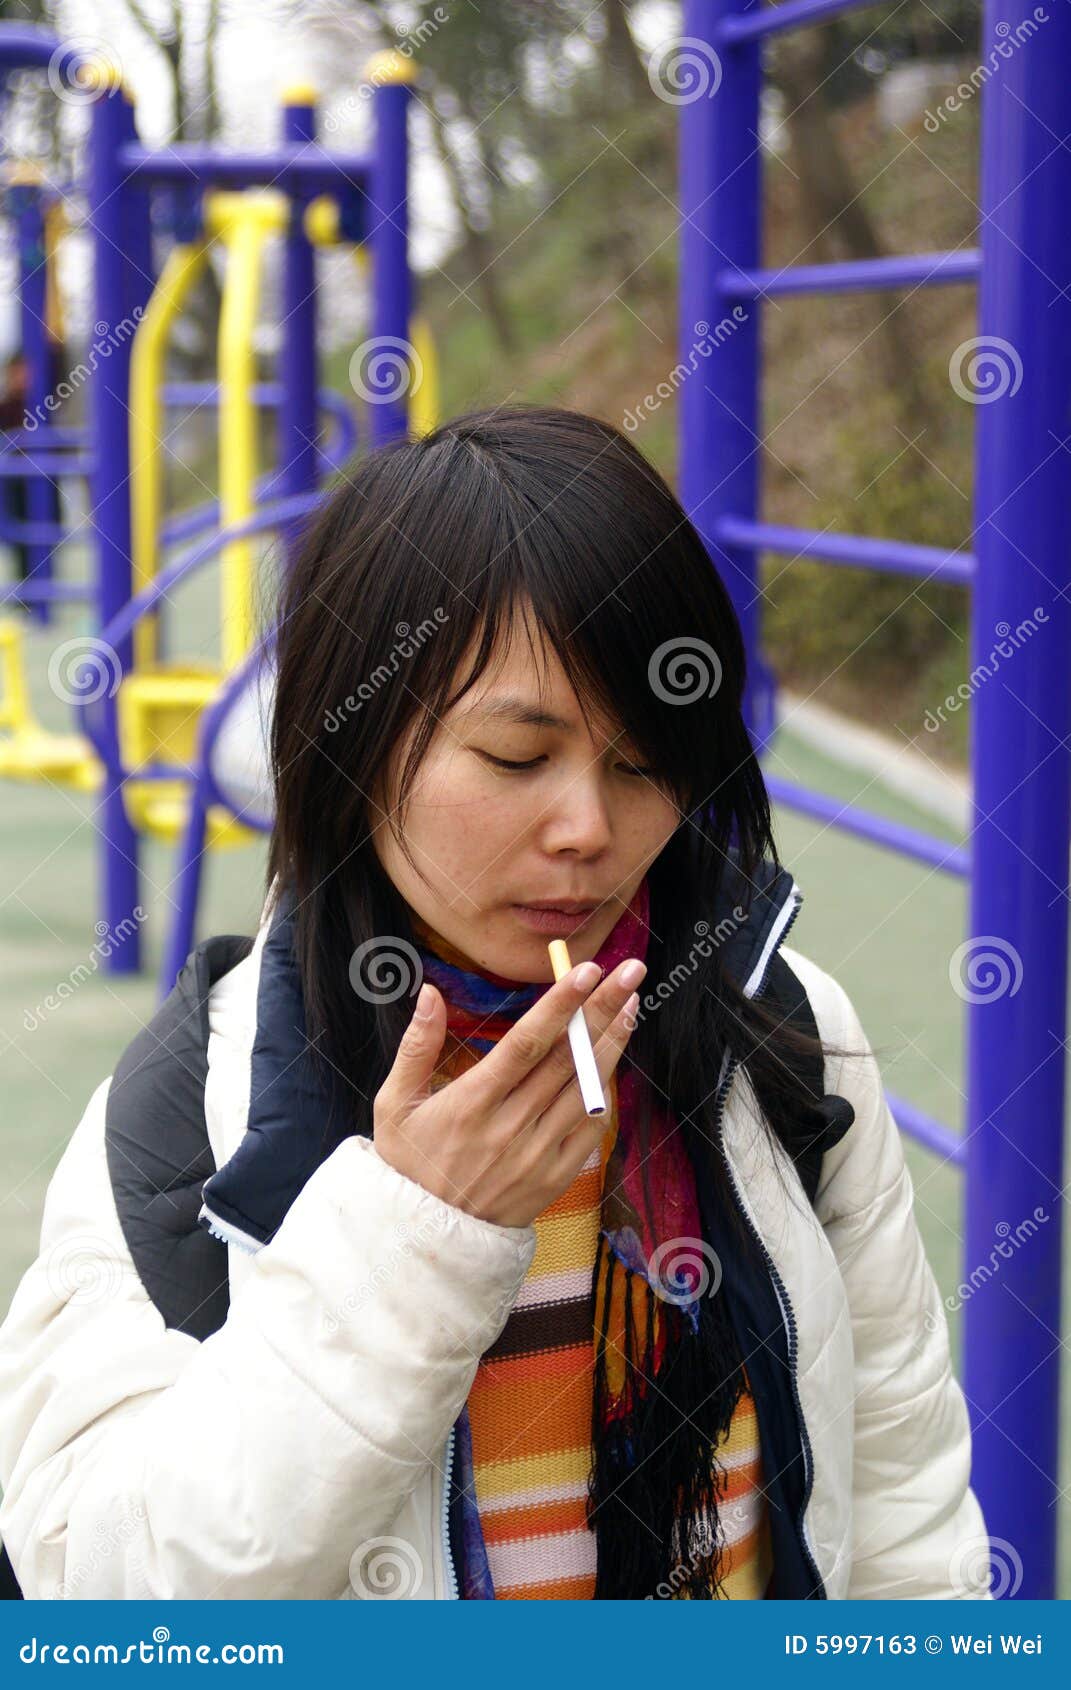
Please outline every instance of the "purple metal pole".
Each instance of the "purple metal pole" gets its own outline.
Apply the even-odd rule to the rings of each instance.
[[[756,550],[752,545],[729,545],[718,539],[718,520],[729,515],[754,523],[758,513],[760,454],[758,388],[760,365],[759,307],[755,299],[730,304],[716,279],[725,271],[752,272],[760,262],[762,171],[759,141],[762,48],[756,41],[715,49],[722,20],[737,12],[754,9],[752,0],[685,0],[683,23],[677,77],[666,81],[680,105],[679,184],[682,211],[677,355],[687,372],[679,391],[679,495],[731,597],[744,632],[751,678],[744,707],[750,733],[759,746],[774,728],[772,683],[760,659]]]
[[[1057,1513],[1061,1303],[1060,1290],[1067,981],[1068,866],[1071,843],[1071,689],[1067,686],[1071,573],[1071,237],[1071,113],[1065,92],[1071,56],[1071,6],[1055,6],[1040,23],[1029,0],[986,0],[982,56],[1014,38],[1016,49],[1000,59],[982,94],[980,354],[995,377],[977,406],[975,509],[977,572],[972,608],[972,667],[988,658],[1002,629],[1025,630],[1029,651],[1014,651],[978,688],[972,702],[973,865],[968,942],[980,971],[969,1007],[965,1277],[978,1267],[996,1269],[965,1305],[965,1386],[973,1421],[975,1482],[991,1537],[1007,1540],[1008,1597],[1053,1599]]]
[[[125,308],[136,323],[147,304],[155,286],[156,272],[153,253],[152,226],[152,188],[144,182],[124,187],[124,211],[126,271]],[[135,111],[124,89],[124,142],[136,144],[138,140]]]
[[[359,384],[369,404],[369,435],[372,448],[405,434],[408,426],[408,398],[413,367],[410,337],[411,285],[408,251],[408,159],[407,118],[411,84],[416,75],[412,60],[388,51],[374,57],[369,68],[374,78],[375,141],[369,195],[369,243],[373,259],[372,339],[363,346]]]
[[[100,360],[93,374],[90,392],[90,419],[96,454],[91,484],[92,518],[98,553],[99,626],[105,626],[131,596],[128,400],[130,337],[119,336],[110,356]],[[125,198],[117,155],[128,132],[128,117],[120,88],[103,89],[93,101],[88,166],[88,224],[93,240],[93,319],[105,334],[122,320],[127,295],[124,250]],[[140,966],[140,928],[134,913],[139,894],[138,839],[123,805],[117,741],[116,702],[110,680],[100,701],[103,732],[113,754],[107,759],[100,827],[103,916],[112,932],[125,919],[131,921],[130,937],[122,946],[113,946],[105,965],[109,972],[136,972]],[[132,665],[132,643],[128,635],[114,650],[119,673],[126,674]]]
[[[312,194],[333,192],[342,184],[364,189],[369,173],[369,160],[363,156],[306,152],[300,147],[281,147],[271,152],[244,153],[222,152],[212,145],[175,143],[160,151],[136,143],[125,146],[119,159],[125,178],[184,185],[199,182],[203,187],[220,186],[239,188],[268,184],[289,193],[298,185]]]
[[[309,195],[297,189],[292,196],[284,256],[284,312],[281,369],[282,402],[279,417],[279,492],[285,497],[313,491],[317,483],[319,421],[315,250],[304,233],[304,213]],[[284,97],[284,141],[291,144],[316,142],[316,108],[310,93],[296,89]],[[287,538],[287,551],[292,554],[296,530]]]
[[[47,423],[48,414],[44,403],[53,386],[49,340],[46,330],[47,277],[41,185],[25,182],[12,189],[12,199],[16,208],[16,235],[18,244],[21,350],[27,366],[26,413]],[[32,523],[59,522],[58,489],[38,473],[24,478],[26,520]],[[26,549],[28,580],[48,585],[52,579],[52,549],[31,543]],[[44,625],[53,620],[49,600],[45,597],[30,601],[34,619]],[[41,444],[48,445],[47,429],[42,429]]]

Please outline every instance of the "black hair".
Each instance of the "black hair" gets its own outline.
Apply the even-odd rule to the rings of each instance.
[[[266,882],[290,893],[296,906],[295,946],[305,997],[308,1035],[357,1131],[372,1134],[372,1102],[391,1065],[413,1005],[408,997],[374,1007],[351,987],[350,962],[357,947],[391,936],[414,942],[408,908],[376,857],[370,802],[396,745],[414,731],[389,822],[408,858],[403,825],[412,783],[440,718],[479,678],[516,611],[529,604],[588,716],[591,707],[616,722],[677,805],[683,821],[649,869],[650,925],[645,992],[673,975],[674,987],[655,1014],[642,1015],[621,1060],[636,1065],[685,1126],[710,1178],[722,1179],[710,1136],[720,1051],[747,1061],[758,1092],[793,1103],[799,1084],[784,1056],[809,1041],[730,977],[715,943],[681,979],[681,961],[696,956],[696,923],[715,909],[723,876],[735,862],[746,899],[764,861],[780,868],[765,783],[744,722],[745,646],[731,599],[696,530],[668,485],[627,436],[608,422],[563,408],[515,405],[461,415],[419,438],[403,436],[358,460],[326,499],[282,584],[277,617],[277,687],[271,746],[276,812]],[[465,676],[458,666],[476,649]]]
[[[735,978],[712,917],[730,886],[739,894],[732,916],[746,918],[753,889],[780,869],[767,790],[742,714],[747,656],[736,609],[702,541],[666,481],[622,432],[605,420],[552,406],[514,405],[464,414],[419,438],[403,436],[358,460],[321,508],[282,584],[277,621],[277,679],[271,750],[277,814],[267,865],[267,890],[288,897],[310,1044],[336,1102],[330,1119],[371,1137],[376,1093],[388,1074],[413,1008],[409,994],[375,1004],[350,984],[354,952],[416,943],[408,906],[381,865],[373,837],[379,803],[409,863],[404,820],[417,773],[440,720],[482,676],[503,638],[524,627],[536,658],[556,653],[584,712],[612,722],[680,813],[679,824],[647,871],[650,927],[642,1003],[656,1001],[657,1013],[642,1014],[619,1062],[644,1076],[636,1124],[649,1217],[653,1210],[647,1176],[655,1105],[679,1122],[689,1158],[744,1252],[757,1248],[730,1190],[731,1178],[717,1134],[720,1065],[727,1054],[743,1063],[764,1128],[790,1150],[815,1101],[801,1079],[818,1056],[855,1054],[815,1040]],[[670,1522],[678,1503],[691,1521],[717,1514],[714,1452],[744,1387],[742,1353],[723,1298],[703,1297],[696,1345],[677,1332],[658,1379],[604,1435],[605,1354],[595,1370],[590,1525],[599,1531],[597,1596],[643,1596],[671,1571]],[[650,1374],[652,1293],[647,1289],[647,1339],[627,1338],[629,1379]],[[705,1559],[687,1574],[691,1596],[712,1593]],[[405,760],[391,755],[409,737]]]

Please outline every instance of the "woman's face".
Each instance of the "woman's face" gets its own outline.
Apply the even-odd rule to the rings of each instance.
[[[439,724],[414,782],[404,836],[421,875],[409,865],[378,802],[372,812],[377,856],[395,886],[417,916],[481,969],[520,982],[549,982],[553,977],[546,945],[555,934],[529,926],[515,905],[561,901],[593,901],[597,907],[580,928],[564,934],[573,963],[593,957],[629,904],[641,880],[683,819],[673,803],[647,776],[629,772],[641,764],[615,722],[585,727],[576,696],[555,653],[547,651],[547,691],[541,695],[542,666],[537,664],[522,630]],[[385,787],[392,815],[406,744],[396,749]],[[521,722],[514,706],[552,719],[540,724]],[[496,766],[493,758],[534,765],[518,772]]]

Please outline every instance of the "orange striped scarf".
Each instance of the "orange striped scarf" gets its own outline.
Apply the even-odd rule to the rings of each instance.
[[[593,1334],[603,1329],[607,1272],[600,1272],[593,1301],[592,1282],[607,1189],[615,1190],[610,1212],[615,1226],[627,1215],[641,1241],[644,1226],[631,1201],[619,1126],[619,1084],[616,1070],[606,1091],[611,1110],[605,1135],[568,1188],[535,1219],[537,1250],[500,1337],[480,1359],[466,1406],[471,1449],[471,1474],[487,1566],[497,1599],[592,1599],[596,1582],[596,1539],[587,1521],[588,1480],[592,1462]],[[745,1369],[743,1392],[717,1452],[719,1536],[723,1547],[711,1593],[729,1599],[765,1597],[773,1569],[756,1416]],[[660,1235],[677,1243],[700,1238],[691,1162],[672,1130],[651,1153],[653,1187],[661,1192]],[[626,1276],[613,1275],[606,1343],[607,1384],[616,1397],[625,1385]],[[480,1054],[450,1032],[432,1086],[435,1091],[479,1061]],[[450,966],[472,969],[471,962],[418,920],[414,923],[420,941]],[[636,1330],[643,1330],[648,1285],[641,1262],[627,1280]],[[665,1343],[658,1297],[654,1302],[654,1365],[656,1373]],[[651,1597],[685,1595],[673,1577]]]

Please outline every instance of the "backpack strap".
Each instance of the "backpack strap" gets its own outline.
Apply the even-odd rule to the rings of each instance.
[[[750,1067],[748,1071],[759,1102],[785,1149],[790,1153],[808,1199],[813,1205],[820,1178],[823,1152],[837,1142],[854,1122],[855,1112],[849,1100],[825,1090],[825,1063],[821,1052],[807,1053],[780,1052],[780,1059],[796,1076],[802,1089],[814,1102],[786,1110],[784,1101],[768,1094],[770,1088],[757,1084]],[[780,952],[774,953],[760,994],[781,1012],[784,1021],[816,1040],[819,1036],[816,1020],[805,987]]]

